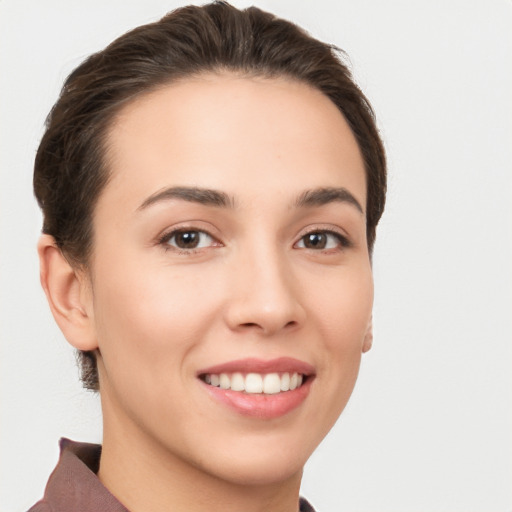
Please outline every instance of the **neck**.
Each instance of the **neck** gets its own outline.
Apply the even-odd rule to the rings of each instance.
[[[116,421],[115,415],[104,415],[104,432],[102,452],[98,476],[107,489],[127,508],[132,512],[141,512],[149,510],[156,512],[198,512],[206,510],[213,512],[261,512],[271,510],[275,512],[297,512],[302,471],[282,481],[245,484],[220,478],[178,457],[152,438],[141,433],[137,426]]]

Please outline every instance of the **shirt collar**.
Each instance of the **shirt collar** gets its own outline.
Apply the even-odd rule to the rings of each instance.
[[[60,441],[60,459],[47,484],[43,501],[50,505],[53,512],[68,512],[72,510],[79,510],[83,512],[129,512],[126,508],[109,492],[96,475],[98,470],[101,451],[101,445],[86,443],[78,443],[62,437]]]

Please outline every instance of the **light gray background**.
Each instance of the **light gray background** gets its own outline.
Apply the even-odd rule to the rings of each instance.
[[[512,511],[511,319],[512,307],[512,211],[512,3],[506,0],[339,0],[256,0],[256,4],[299,23],[319,38],[336,43],[350,55],[355,75],[374,105],[388,150],[390,178],[388,206],[379,232],[375,256],[375,346],[364,358],[356,392],[341,419],[307,465],[302,491],[320,511],[414,512],[489,512]],[[42,0],[0,0],[0,186],[1,488],[0,511],[23,511],[41,496],[47,478],[57,459],[58,437],[101,442],[99,399],[79,388],[73,354],[53,322],[39,285],[35,246],[42,221],[31,192],[32,162],[46,115],[55,100],[64,78],[82,59],[128,29],[156,19],[178,4],[170,0]],[[235,1],[239,7],[253,2]]]

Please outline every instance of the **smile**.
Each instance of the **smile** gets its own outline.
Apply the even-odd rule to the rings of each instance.
[[[265,394],[270,395],[294,390],[302,385],[305,377],[302,373],[295,372],[291,373],[287,372],[281,374],[277,373],[269,373],[265,374],[255,373],[248,373],[245,375],[239,372],[231,374],[226,373],[214,374],[208,373],[201,377],[204,382],[212,386],[226,390],[230,390],[250,394]]]
[[[203,384],[203,388],[216,403],[222,404],[238,414],[255,418],[268,419],[281,417],[300,407],[307,398],[316,375],[315,370],[311,365],[293,358],[284,357],[268,361],[252,358],[228,362],[201,370],[197,376]]]

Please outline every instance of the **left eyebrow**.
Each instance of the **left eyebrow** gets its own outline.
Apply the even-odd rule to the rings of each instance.
[[[364,214],[364,210],[358,200],[346,189],[342,187],[337,188],[331,187],[324,188],[320,188],[308,190],[302,193],[297,199],[294,206],[298,208],[321,206],[334,202],[340,202],[347,203],[353,206],[362,214]]]
[[[225,193],[220,191],[197,187],[169,187],[159,191],[147,198],[136,210],[143,210],[156,203],[175,199],[202,204],[208,206],[234,208],[234,200]]]

